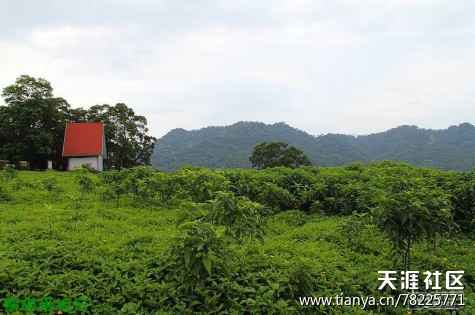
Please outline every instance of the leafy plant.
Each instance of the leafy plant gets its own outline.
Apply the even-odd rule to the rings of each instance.
[[[11,164],[6,164],[3,169],[0,175],[1,175],[1,178],[4,183],[4,188],[6,191],[7,187],[7,184],[17,176],[17,171],[15,165]]]
[[[337,167],[275,168],[263,170],[211,170],[193,167],[174,173],[164,173],[145,168],[126,170],[109,174],[86,174],[94,182],[96,191],[117,202],[117,191],[123,206],[110,210],[110,204],[99,199],[88,202],[87,211],[81,212],[81,196],[87,199],[91,193],[83,191],[75,173],[20,172],[8,185],[10,202],[0,202],[0,300],[10,297],[28,298],[34,296],[69,297],[90,297],[90,312],[96,314],[150,314],[160,312],[170,314],[305,314],[313,313],[358,314],[363,312],[383,314],[406,314],[404,307],[368,306],[364,312],[358,306],[304,307],[299,302],[300,296],[373,296],[377,298],[388,293],[379,291],[377,270],[391,270],[391,257],[399,257],[393,266],[406,259],[412,270],[429,271],[464,270],[466,304],[461,314],[474,314],[472,299],[474,290],[475,252],[469,223],[474,177],[463,173],[423,169],[401,163],[381,162],[364,169],[357,167]],[[54,198],[42,192],[49,177],[65,191]],[[299,209],[284,210],[288,196]],[[307,213],[309,203],[322,212],[317,215]],[[410,257],[404,257],[410,232]],[[275,224],[268,230],[265,225],[266,220],[275,219]],[[265,213],[272,203],[277,214]],[[262,245],[257,243],[259,233],[267,241]],[[420,240],[426,240],[438,246],[429,248]],[[72,216],[63,210],[65,206],[75,212]],[[466,225],[460,232],[454,222]],[[402,235],[402,247],[398,248],[398,235]]]
[[[367,226],[371,224],[372,218],[368,213],[360,213],[354,212],[350,218],[340,226],[340,230],[341,236],[345,238],[351,246],[355,246],[356,242],[366,231]]]
[[[227,233],[233,237],[240,246],[244,245],[247,242],[251,243],[255,238],[262,244],[264,244],[265,226],[265,221],[262,216],[261,213],[264,207],[243,197],[237,197],[231,192],[218,191],[215,195],[216,197],[210,202],[211,206],[209,217],[210,222],[218,226],[222,225],[226,227]]]
[[[46,190],[53,193],[60,193],[64,192],[64,190],[61,186],[56,178],[45,178],[41,183],[42,187]]]
[[[231,270],[232,255],[228,246],[234,242],[234,239],[228,236],[225,227],[215,227],[210,223],[199,220],[192,222],[186,222],[180,225],[177,229],[186,233],[184,235],[175,239],[172,247],[169,259],[170,268],[173,272],[173,276],[185,292],[188,302],[189,311],[193,309],[204,299],[204,293],[207,286],[209,286],[211,281],[215,281],[221,277],[229,277]]]
[[[122,197],[128,192],[128,188],[130,185],[128,177],[128,170],[124,169],[119,171],[115,170],[111,170],[106,172],[101,173],[101,177],[103,184],[102,188],[101,193],[102,198],[106,200],[111,199],[116,200],[116,206],[119,207],[121,206]]]
[[[448,231],[457,225],[452,221],[451,207],[448,195],[439,190],[420,187],[418,188],[409,188],[400,192],[394,193],[382,192],[376,201],[377,205],[373,210],[374,221],[376,226],[387,235],[394,249],[399,255],[403,257],[403,262],[402,266],[403,270],[410,270],[411,262],[411,251],[415,243],[423,239],[430,239],[436,237],[434,236]]]
[[[273,213],[276,213],[280,211],[292,209],[296,207],[297,200],[289,191],[276,185],[277,184],[267,182],[263,184],[263,185],[257,198],[258,202],[269,207],[274,210]]]
[[[77,167],[76,166],[74,176],[75,174],[75,182],[79,185],[81,193],[81,197],[82,199],[85,195],[93,192],[95,188],[95,184],[91,175],[91,173],[89,169],[84,165],[81,165]]]
[[[44,204],[45,210],[46,208],[46,213],[45,218],[46,216],[46,222],[48,226],[49,235],[51,239],[53,236],[53,226],[55,222],[56,222],[58,218],[58,214],[56,210],[54,209],[52,205],[48,204]]]
[[[4,187],[0,186],[0,201],[5,202],[10,200],[11,198],[10,194],[8,193]]]

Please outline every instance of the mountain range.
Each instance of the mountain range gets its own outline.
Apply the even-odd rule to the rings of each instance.
[[[180,128],[172,130],[156,142],[154,151],[151,157],[152,166],[164,171],[171,171],[187,164],[215,169],[220,168],[251,168],[249,158],[255,145],[267,141],[281,141],[296,147],[304,152],[316,166],[338,166],[357,161],[368,165],[371,161],[391,160],[410,163],[415,165],[446,170],[467,171],[475,166],[475,127],[469,123],[464,123],[441,130],[424,129],[411,125],[404,125],[383,132],[360,136],[333,134],[314,136],[281,122],[273,124],[266,124],[258,122],[245,122],[241,121],[229,126],[219,127],[215,126],[189,131]]]

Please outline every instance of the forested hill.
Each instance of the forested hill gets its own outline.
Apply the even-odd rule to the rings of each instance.
[[[268,125],[257,122],[239,122],[230,126],[222,127],[209,127],[198,130],[187,131],[183,129],[174,129],[157,141],[151,159],[152,165],[160,170],[169,171],[187,164],[212,168],[252,168],[248,159],[255,145],[265,141],[283,141],[304,151],[315,165],[322,166],[335,166],[342,165],[355,161],[359,161],[366,164],[372,161],[389,160],[407,162],[417,165],[448,170],[467,170],[475,166],[475,127],[469,123],[465,123],[442,130],[421,129],[415,126],[402,126],[383,132],[357,137],[338,134],[329,134],[316,137],[283,123]]]

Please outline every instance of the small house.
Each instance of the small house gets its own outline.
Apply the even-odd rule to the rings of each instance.
[[[63,156],[68,158],[68,165],[67,170],[70,171],[74,169],[74,167],[86,164],[90,164],[96,171],[102,171],[104,167],[103,159],[107,159],[105,136],[104,123],[98,122],[92,123],[67,123],[65,131],[63,147]]]

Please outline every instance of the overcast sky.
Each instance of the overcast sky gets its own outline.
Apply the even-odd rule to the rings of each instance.
[[[240,121],[283,122],[314,135],[330,133],[365,134],[383,131],[404,124],[439,129],[464,122],[475,123],[475,0],[438,1],[434,0],[208,0],[171,0],[167,1],[137,0],[68,1],[64,0],[0,0],[0,87],[10,86],[21,73],[44,78],[51,82],[56,96],[65,98],[73,107],[89,107],[96,104],[114,104],[122,102],[148,118],[150,134],[158,138],[174,128],[196,129],[212,125],[227,125]]]

